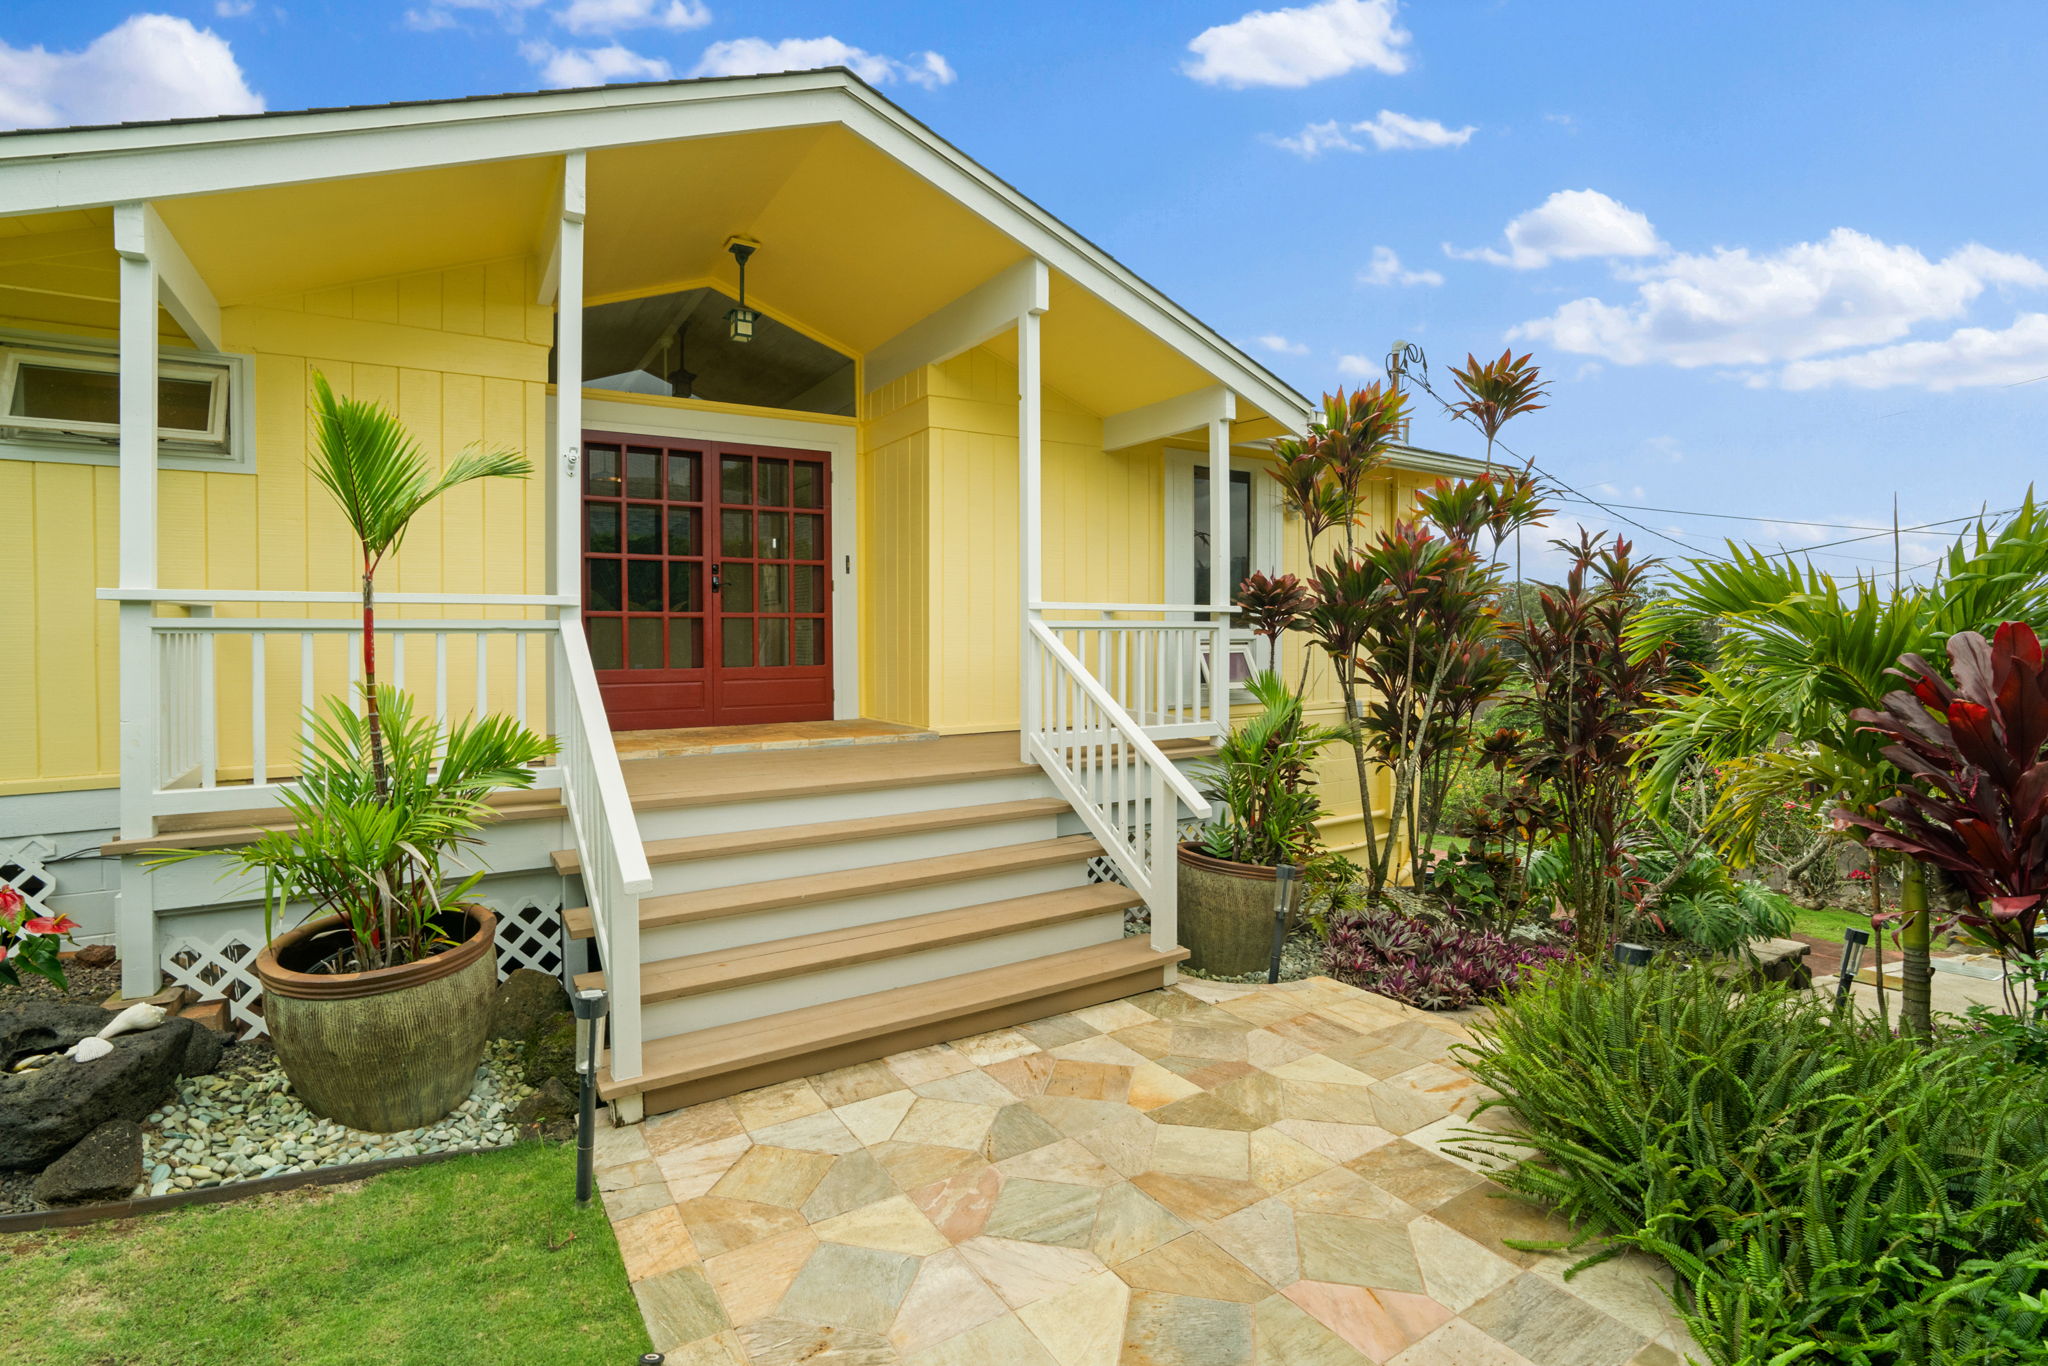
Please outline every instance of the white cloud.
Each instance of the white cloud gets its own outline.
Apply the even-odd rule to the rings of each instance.
[[[1505,228],[1506,252],[1491,248],[1460,250],[1445,244],[1445,252],[1455,258],[1481,260],[1518,269],[1536,269],[1558,260],[1592,257],[1634,257],[1660,255],[1667,251],[1647,217],[1603,193],[1589,189],[1554,192],[1543,204],[1512,219]]]
[[[1396,0],[1325,0],[1308,6],[1270,11],[1251,11],[1232,23],[1208,28],[1187,45],[1196,58],[1182,67],[1195,80],[1237,88],[1249,86],[1299,87],[1365,67],[1396,75],[1407,69],[1410,34],[1395,23]]]
[[[1892,245],[1842,227],[1819,242],[1802,243],[1765,255],[1725,247],[1706,254],[1684,253],[1621,273],[1637,286],[1634,299],[1617,304],[1585,297],[1511,331],[1510,337],[1542,339],[1562,349],[1626,364],[1661,362],[1686,368],[1707,365],[1756,366],[1898,341],[1919,323],[1958,319],[1989,285],[2048,287],[2048,270],[2029,258],[1972,244],[1937,261],[1908,246]],[[1988,358],[1996,344],[1951,338],[1952,351]],[[1801,372],[1804,384],[1824,382],[1818,370]],[[2014,336],[2005,344],[2024,346],[2024,336]]]
[[[1306,343],[1296,342],[1282,335],[1269,333],[1261,335],[1254,339],[1257,346],[1272,353],[1294,356],[1308,355],[1310,348]]]
[[[1836,386],[1870,389],[1913,386],[1941,392],[1970,387],[2006,386],[2024,384],[2048,376],[2048,313],[2023,313],[2006,329],[1971,327],[1958,329],[1945,338],[1891,345],[1841,357],[1797,361],[1784,367],[1778,379],[1784,388],[1799,390]]]
[[[457,27],[461,24],[463,13],[495,19],[506,30],[517,31],[523,28],[525,14],[543,4],[546,0],[430,0],[424,8],[408,9],[403,16],[406,25],[417,30],[428,31]]]
[[[952,83],[957,75],[943,56],[933,51],[916,52],[902,59],[871,53],[829,36],[812,39],[787,39],[773,44],[756,36],[712,43],[689,74],[696,76],[745,75],[844,66],[869,83],[879,85],[899,80],[930,89]]]
[[[1339,357],[1337,368],[1340,375],[1350,378],[1380,380],[1385,378],[1384,361],[1379,358],[1345,353]]]
[[[604,47],[576,48],[559,48],[543,42],[529,42],[521,46],[522,54],[540,69],[541,78],[547,86],[558,88],[593,86],[618,81],[664,80],[673,76],[673,69],[666,60],[637,53],[615,42]]]
[[[698,0],[572,0],[563,7],[553,12],[555,21],[569,32],[579,34],[607,34],[629,29],[653,27],[679,31],[698,28],[710,23],[712,16],[710,10]]]
[[[1444,283],[1443,274],[1433,270],[1411,270],[1404,267],[1395,251],[1387,246],[1377,246],[1373,248],[1370,264],[1358,272],[1357,279],[1360,284],[1376,286],[1399,285],[1409,286],[1416,285],[1437,286]]]
[[[228,43],[209,30],[195,28],[187,19],[159,14],[137,14],[75,52],[52,52],[40,46],[14,48],[0,41],[0,127],[59,126],[259,112],[265,107],[261,96],[250,89]]]
[[[256,0],[216,0],[214,10],[217,17],[226,18],[244,17],[253,11]]]
[[[1362,152],[1368,148],[1353,135],[1363,134],[1377,151],[1432,149],[1465,145],[1476,130],[1475,124],[1453,129],[1436,120],[1419,118],[1383,109],[1372,119],[1343,125],[1334,120],[1308,124],[1296,137],[1273,137],[1271,142],[1310,159],[1329,149]]]

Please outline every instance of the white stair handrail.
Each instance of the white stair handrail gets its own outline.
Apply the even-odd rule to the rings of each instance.
[[[640,997],[639,901],[654,885],[580,621],[565,618],[559,632],[557,725],[562,745],[563,793],[575,839],[582,878],[611,998],[609,1025],[611,1074],[616,1081],[636,1077],[643,1071]]]
[[[1166,776],[1168,788],[1197,818],[1207,818],[1213,809],[1210,804],[1109,692],[1044,622],[1033,619],[1029,630],[1049,655],[1072,677],[1079,688],[1099,707],[1121,735],[1145,761],[1146,766]]]

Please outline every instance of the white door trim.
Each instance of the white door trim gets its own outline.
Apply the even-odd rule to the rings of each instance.
[[[1163,517],[1166,601],[1193,602],[1196,589],[1191,549],[1194,535],[1192,497],[1194,467],[1208,465],[1208,452],[1167,446],[1164,450]],[[1249,473],[1251,494],[1249,563],[1251,571],[1277,576],[1284,567],[1282,503],[1278,484],[1265,473],[1272,466],[1269,458],[1232,451],[1231,471]],[[1255,637],[1247,627],[1233,626],[1230,635],[1232,650],[1250,652]],[[1249,700],[1241,688],[1235,692],[1233,701]],[[1263,667],[1256,652],[1252,652],[1253,667]]]
[[[671,438],[735,442],[787,448],[825,450],[831,455],[832,623],[833,719],[857,719],[861,715],[859,692],[859,642],[856,581],[853,561],[857,553],[857,429],[841,423],[815,422],[796,416],[779,418],[607,400],[586,389],[582,404],[584,429]],[[555,400],[549,396],[550,419]]]

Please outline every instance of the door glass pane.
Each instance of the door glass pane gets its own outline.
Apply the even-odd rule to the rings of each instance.
[[[787,566],[763,563],[759,569],[760,611],[789,611],[787,599]]]
[[[814,508],[822,507],[822,471],[819,466],[808,462],[796,462],[793,466],[794,506]]]
[[[789,462],[782,460],[764,459],[759,462],[759,503],[768,506],[787,506],[789,502]]]
[[[755,566],[748,564],[727,564],[723,570],[723,586],[721,590],[721,610],[736,613],[755,611],[754,574]]]
[[[813,560],[823,558],[822,518],[812,515],[796,515],[793,519],[793,557],[800,560]]]
[[[793,635],[793,652],[792,663],[801,666],[815,666],[822,663],[822,621],[811,618],[799,618],[792,621]]]
[[[608,503],[594,503],[586,505],[587,550],[592,553],[617,553],[619,549],[619,510],[617,505]]]
[[[1250,572],[1251,558],[1250,474],[1243,471],[1233,471],[1231,477],[1230,537],[1231,549],[1229,580],[1231,597]],[[1193,602],[1209,603],[1210,553],[1210,508],[1208,467],[1198,465],[1193,468]]]
[[[694,564],[672,563],[668,566],[669,580],[668,610],[672,612],[692,612],[701,610],[697,588],[701,571],[699,566]]]
[[[780,617],[764,617],[759,620],[759,640],[760,662],[763,667],[782,666],[788,665],[789,641],[788,633],[789,619]]]
[[[670,454],[667,458],[668,484],[667,498],[671,501],[693,502],[699,499],[697,480],[698,458],[695,454]]]
[[[792,569],[793,581],[792,608],[799,612],[822,612],[824,608],[824,569],[818,566],[798,567]]]
[[[626,541],[629,554],[661,554],[661,508],[647,505],[628,505],[626,512]]]
[[[621,605],[621,561],[609,559],[592,559],[587,562],[589,584],[587,605],[593,611],[618,611]]]
[[[721,661],[724,667],[750,667],[753,663],[752,640],[752,618],[725,618],[722,623],[722,652]]]
[[[642,449],[631,449],[627,452],[624,490],[628,498],[660,498],[660,455],[657,451]]]
[[[668,554],[672,556],[693,556],[699,554],[697,527],[698,510],[689,508],[670,508],[668,512]]]
[[[722,513],[721,553],[728,557],[750,557],[754,554],[751,532],[751,514],[743,511],[728,511]]]
[[[790,515],[782,512],[764,512],[758,513],[756,557],[765,559],[787,557],[789,553],[787,524]]]
[[[622,620],[615,617],[587,617],[588,638],[594,666],[598,670],[616,670],[623,667]]]
[[[701,620],[694,618],[670,619],[668,645],[668,667],[675,669],[697,668],[702,666],[701,647]]]
[[[586,468],[587,486],[590,492],[602,496],[617,497],[620,489],[619,455],[616,447],[593,446],[588,449]]]
[[[726,456],[722,460],[721,483],[721,500],[729,504],[746,505],[753,501],[750,488],[750,473],[751,461],[745,457]]]
[[[658,618],[629,618],[628,637],[628,667],[634,669],[657,669],[663,666],[663,622]]]
[[[657,612],[662,611],[662,563],[658,561],[627,561],[627,606],[630,611]]]

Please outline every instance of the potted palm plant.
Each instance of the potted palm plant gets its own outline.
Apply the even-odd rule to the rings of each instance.
[[[1261,711],[1221,739],[1217,754],[1193,773],[1195,780],[1222,811],[1198,840],[1179,844],[1178,908],[1181,941],[1190,950],[1189,969],[1212,976],[1237,977],[1265,967],[1271,946],[1275,870],[1280,863],[1304,864],[1318,853],[1317,821],[1322,811],[1309,769],[1316,751],[1343,735],[1333,728],[1306,724],[1301,701],[1275,670],[1255,674],[1245,685]]]
[[[266,947],[256,959],[267,1027],[292,1087],[312,1111],[354,1128],[388,1133],[433,1123],[468,1096],[482,1055],[496,975],[493,915],[466,900],[483,872],[454,876],[449,864],[459,850],[474,845],[493,790],[532,786],[533,766],[556,747],[509,717],[482,716],[447,727],[415,713],[410,697],[376,679],[374,575],[420,509],[451,488],[483,477],[524,476],[527,462],[512,453],[464,454],[435,477],[419,447],[389,412],[374,403],[341,399],[316,375],[314,476],[336,496],[362,550],[362,687],[356,700],[330,698],[310,719],[297,782],[280,795],[293,824],[234,850],[162,850],[155,864],[215,855],[264,881]],[[311,908],[304,922],[278,934],[279,917],[294,905]]]

